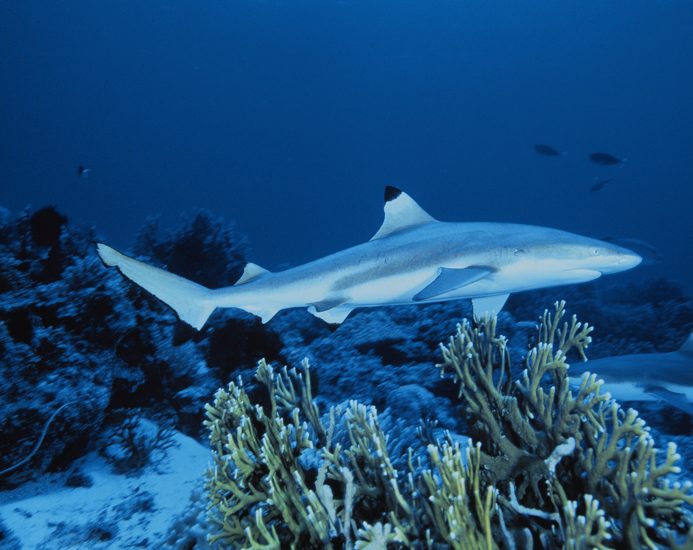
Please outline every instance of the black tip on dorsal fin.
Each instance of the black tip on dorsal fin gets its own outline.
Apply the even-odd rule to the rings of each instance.
[[[402,192],[401,190],[393,186],[387,186],[385,188],[384,199],[385,203],[393,200],[397,198]]]
[[[384,197],[385,201],[384,208],[384,218],[383,223],[371,240],[378,239],[389,235],[397,231],[436,221],[436,220],[423,210],[408,194],[393,186],[386,186]]]

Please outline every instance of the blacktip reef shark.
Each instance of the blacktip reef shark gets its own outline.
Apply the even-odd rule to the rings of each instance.
[[[569,367],[570,384],[575,387],[580,385],[581,375],[586,372],[596,374],[597,378],[603,380],[602,390],[610,393],[617,401],[663,401],[693,416],[693,333],[691,333],[683,345],[676,351],[665,353],[634,354],[601,358],[573,365]]]
[[[475,315],[500,311],[511,292],[589,281],[608,273],[620,272],[636,266],[642,259],[636,254],[619,246],[559,230],[519,224],[482,222],[458,223],[437,221],[426,212],[407,194],[389,185],[385,191],[384,220],[380,228],[369,241],[281,272],[270,272],[252,263],[247,264],[242,275],[234,286],[210,289],[171,273],[126,256],[104,244],[97,244],[98,253],[105,264],[116,267],[127,277],[170,306],[183,321],[200,330],[215,308],[239,308],[259,316],[265,324],[281,309],[306,306],[312,314],[330,323],[340,323],[357,307],[426,303],[471,298]]]

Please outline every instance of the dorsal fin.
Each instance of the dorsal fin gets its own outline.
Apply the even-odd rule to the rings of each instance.
[[[385,191],[384,220],[381,226],[371,240],[373,240],[385,237],[397,231],[414,227],[436,221],[435,219],[426,212],[408,195],[397,188],[390,186],[386,186]]]
[[[248,262],[250,263],[247,263],[241,276],[235,284],[236,285],[244,284],[253,280],[261,276],[266,273],[270,272],[256,264]]]

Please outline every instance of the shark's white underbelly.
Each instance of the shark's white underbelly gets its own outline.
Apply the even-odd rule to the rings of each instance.
[[[405,272],[381,278],[355,285],[347,289],[334,292],[338,296],[348,297],[347,302],[357,307],[364,306],[412,302],[415,294],[435,279],[438,273],[438,268],[429,268]]]

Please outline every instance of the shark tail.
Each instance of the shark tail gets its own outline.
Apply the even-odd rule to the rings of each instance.
[[[105,265],[117,267],[122,274],[152,294],[165,303],[175,311],[179,318],[199,330],[204,325],[211,314],[216,308],[215,291],[179,276],[129,257],[102,243],[97,243],[97,249],[98,253]]]

